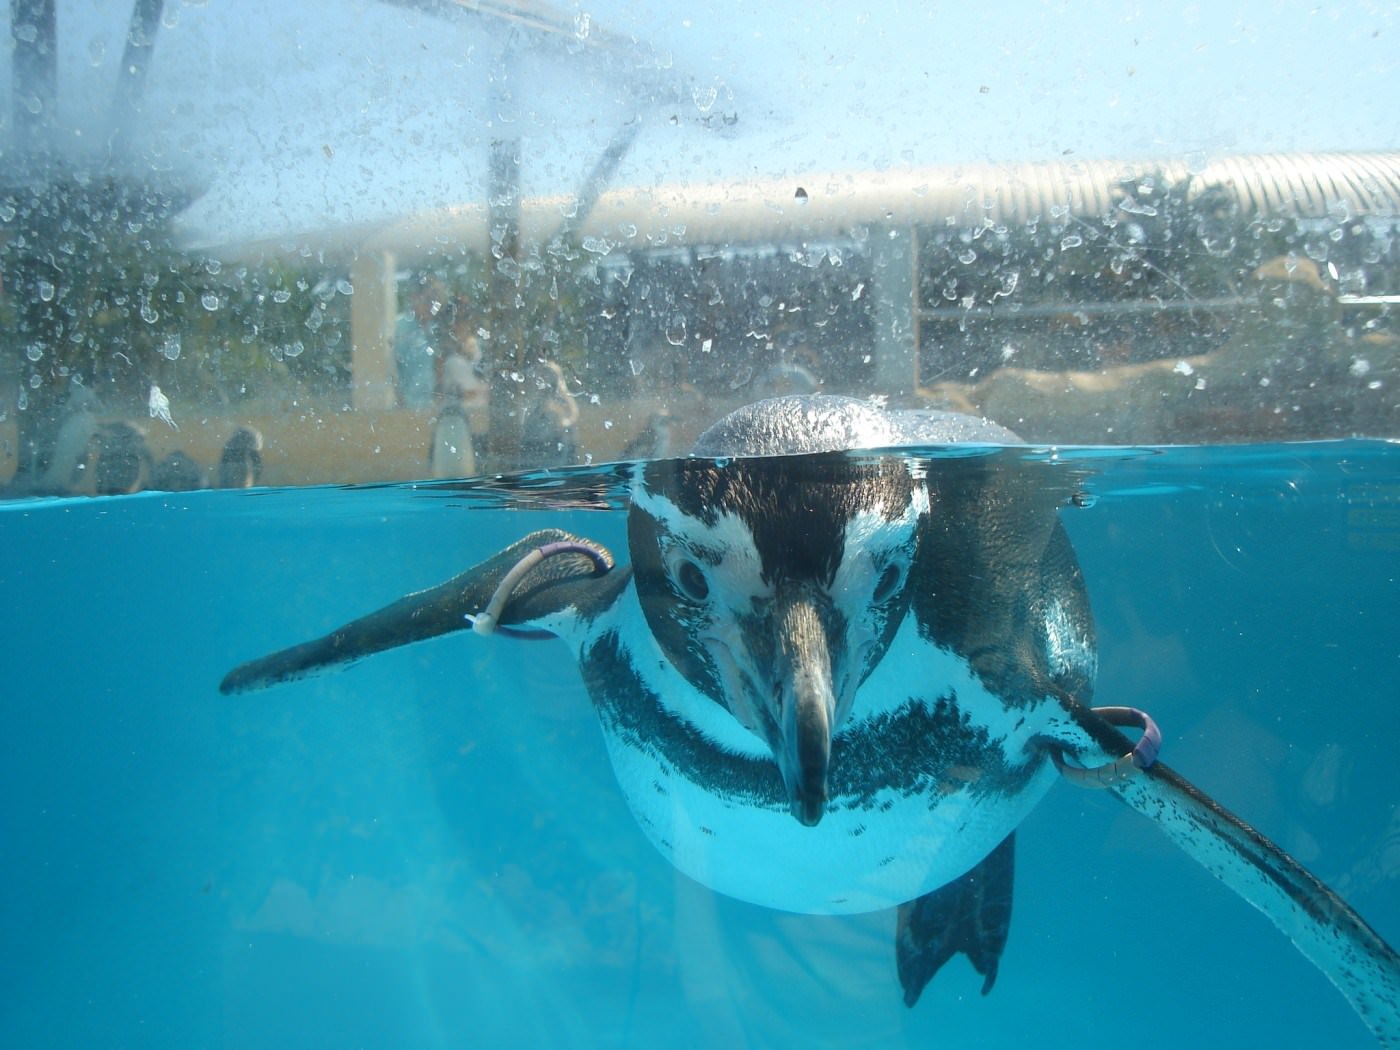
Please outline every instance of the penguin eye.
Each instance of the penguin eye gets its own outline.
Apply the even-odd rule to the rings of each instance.
[[[882,603],[893,597],[902,581],[903,575],[901,567],[898,563],[891,563],[885,567],[876,584],[873,595],[873,600],[877,603]]]
[[[709,585],[702,570],[694,561],[687,559],[678,562],[673,569],[673,575],[677,584],[685,596],[695,601],[703,601],[709,594]]]

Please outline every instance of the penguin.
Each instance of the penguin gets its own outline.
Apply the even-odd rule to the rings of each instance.
[[[597,714],[617,782],[643,834],[681,872],[722,894],[789,912],[838,915],[894,909],[897,974],[909,1006],[948,959],[963,953],[991,991],[1010,926],[1016,828],[1060,778],[1113,792],[1264,913],[1333,981],[1384,1044],[1400,1046],[1400,958],[1344,901],[1273,844],[1156,759],[1161,737],[1148,715],[1130,708],[1092,706],[1097,649],[1086,585],[1058,512],[1072,498],[1006,458],[977,452],[1021,442],[1004,427],[955,413],[891,411],[847,397],[804,395],[771,399],[732,412],[699,437],[689,458],[631,465],[626,567],[594,542],[553,528],[533,533],[461,574],[315,639],[237,667],[220,684],[225,695],[285,682],[386,649],[459,630],[561,639],[571,648]],[[898,450],[931,443],[957,446],[957,455],[920,457]]]

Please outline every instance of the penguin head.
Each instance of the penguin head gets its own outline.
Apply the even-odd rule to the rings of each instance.
[[[881,660],[910,604],[909,573],[927,521],[927,491],[901,459],[824,454],[710,461],[692,458],[639,465],[629,520],[629,543],[638,598],[662,654],[684,678],[767,744],[779,768],[793,815],[805,825],[816,825],[825,810],[832,738],[849,715],[858,687]]]

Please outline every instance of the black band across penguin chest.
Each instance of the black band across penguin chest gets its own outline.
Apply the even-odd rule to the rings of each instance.
[[[688,684],[653,649],[628,646],[614,630],[585,645],[579,665],[595,703],[618,781],[640,825],[660,851],[687,874],[725,894],[784,910],[819,913],[857,912],[894,906],[959,876],[1015,827],[1053,781],[1053,768],[1037,750],[1024,748],[1030,728],[1007,741],[979,722],[962,692],[977,692],[970,682],[931,697],[905,696],[872,714],[860,697],[854,717],[833,740],[828,810],[818,827],[805,827],[792,817],[778,768],[756,736],[747,753],[711,738],[684,712],[717,708]],[[873,685],[891,685],[890,677],[876,672]]]
[[[831,811],[878,811],[884,791],[928,798],[930,806],[959,785],[967,785],[974,796],[1016,792],[1029,780],[1035,763],[1016,759],[960,706],[955,692],[933,698],[911,697],[878,714],[856,718],[833,739],[830,781]],[[678,675],[668,684],[643,673],[634,654],[626,650],[615,632],[602,637],[584,653],[580,666],[588,689],[608,732],[639,754],[649,755],[662,768],[738,805],[755,806],[786,812],[787,804],[781,779],[771,758],[733,753],[708,737],[661,701],[660,690],[687,688]]]

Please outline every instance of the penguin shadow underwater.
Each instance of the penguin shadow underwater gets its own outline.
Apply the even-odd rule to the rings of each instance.
[[[1015,435],[991,423],[947,412],[887,412],[864,401],[816,395],[778,398],[737,410],[704,432],[688,459],[640,463],[631,469],[627,567],[589,539],[554,529],[536,531],[443,584],[412,594],[323,636],[237,667],[220,684],[226,695],[283,683],[389,649],[456,631],[562,639],[576,656],[622,794],[646,837],[677,869],[718,893],[787,912],[836,915],[895,909],[895,960],[909,1007],[944,963],[964,953],[991,991],[1010,925],[1016,829],[1058,779],[1108,791],[1157,824],[1172,841],[1269,918],[1339,989],[1382,1045],[1400,1047],[1400,957],[1346,903],[1290,856],[1156,759],[1161,737],[1148,715],[1132,708],[1091,706],[1098,653],[1085,583],[1057,510],[1071,497],[1001,456],[905,457],[899,446],[1020,444]]]

